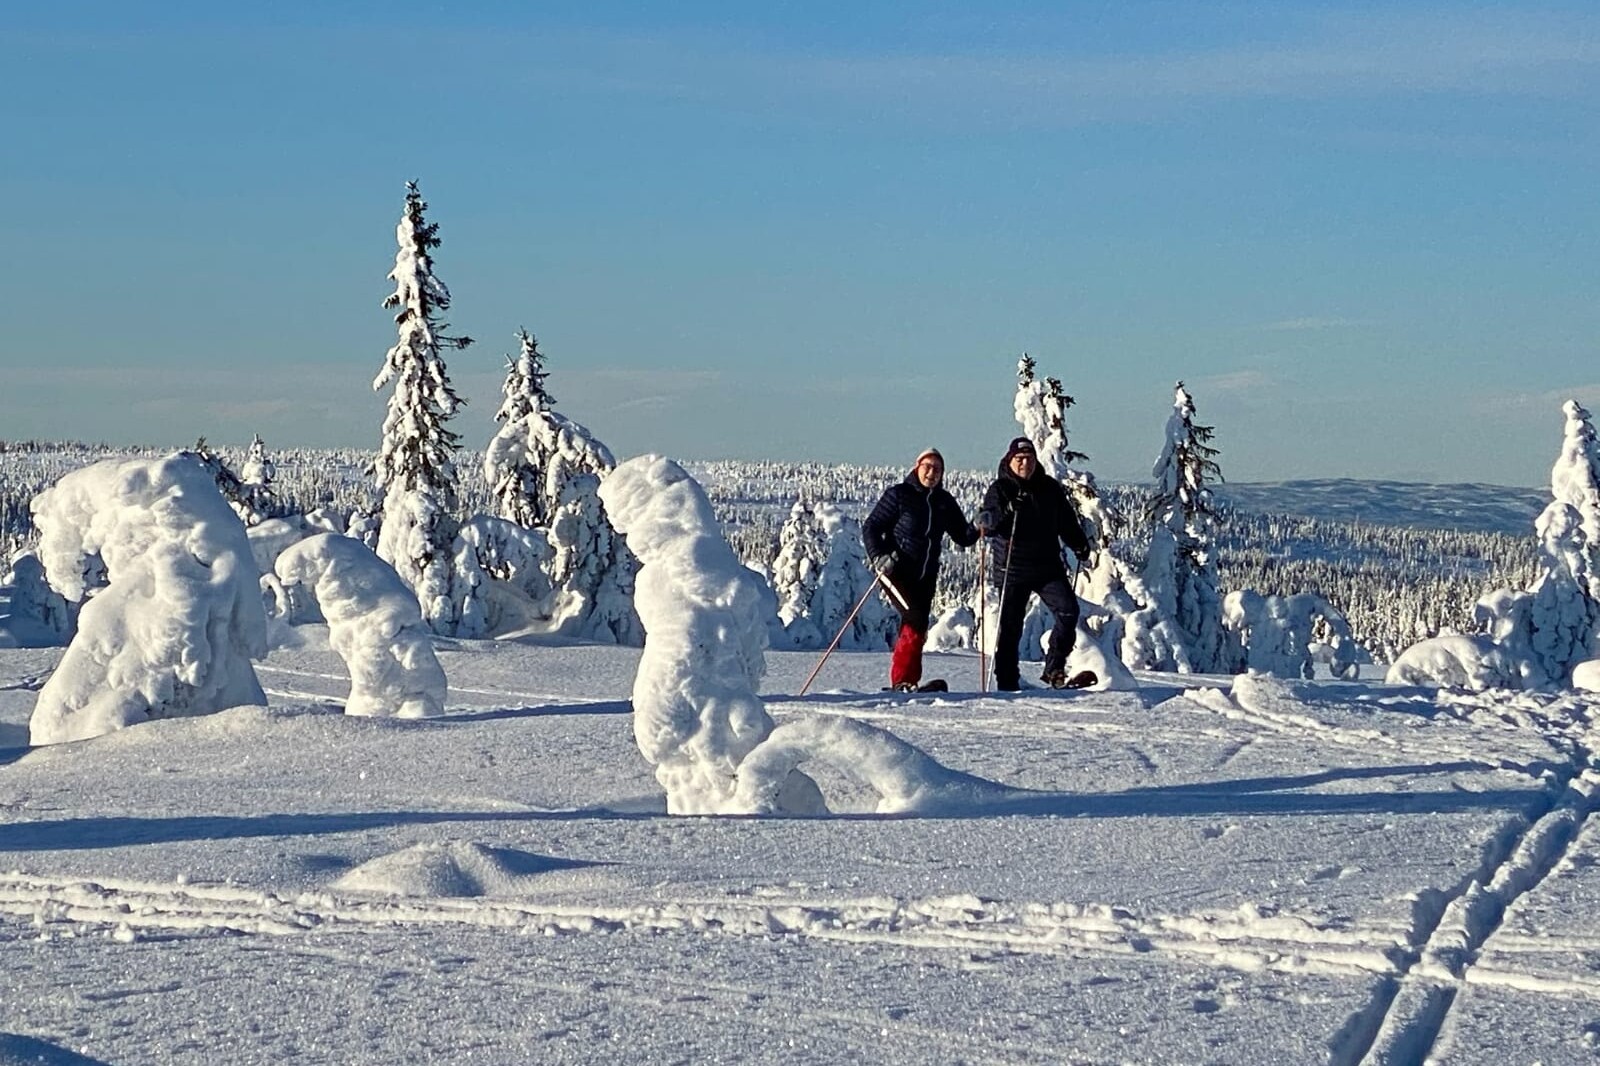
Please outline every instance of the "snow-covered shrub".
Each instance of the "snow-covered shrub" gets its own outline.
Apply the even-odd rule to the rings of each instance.
[[[1386,674],[1386,683],[1462,689],[1481,691],[1491,688],[1520,687],[1521,679],[1519,667],[1504,650],[1486,635],[1466,635],[1452,634],[1430,638],[1408,647],[1392,664]]]
[[[1355,677],[1358,668],[1357,649],[1343,617],[1321,597],[1311,593],[1282,596],[1265,596],[1252,590],[1231,592],[1223,601],[1223,624],[1231,640],[1226,645],[1241,660],[1228,664],[1227,672],[1236,673],[1244,669],[1286,678],[1313,678],[1317,661],[1326,661],[1334,677]]]
[[[963,604],[951,607],[939,615],[930,626],[925,646],[928,650],[945,652],[978,647],[977,615],[971,606]]]
[[[1116,648],[1119,660],[1131,669],[1189,673],[1193,670],[1185,640],[1171,616],[1160,608],[1158,599],[1147,590],[1142,577],[1120,569],[1115,574],[1115,579],[1102,604],[1107,613],[1103,638],[1110,647]]]
[[[0,577],[0,647],[52,647],[67,643],[73,632],[75,617],[67,601],[48,584],[43,565],[33,551],[22,551],[12,559],[9,572]]]
[[[414,182],[408,183],[404,211],[396,232],[399,247],[391,277],[396,287],[383,306],[400,309],[395,318],[399,334],[372,386],[375,391],[394,384],[384,423],[381,449],[371,468],[383,500],[377,554],[392,566],[416,596],[429,626],[437,633],[451,635],[456,627],[452,589],[452,550],[457,531],[458,478],[453,459],[460,439],[445,423],[456,414],[462,402],[450,383],[440,347],[466,347],[472,339],[445,337],[448,326],[435,320],[450,306],[450,293],[434,274],[430,251],[440,244],[436,224],[425,221],[426,206]]]
[[[1140,688],[1138,681],[1115,653],[1116,644],[1096,634],[1086,624],[1087,615],[1097,612],[1093,605],[1086,604],[1084,616],[1077,627],[1074,645],[1066,660],[1065,671],[1069,678],[1085,671],[1092,672],[1098,681],[1090,688],[1099,691],[1131,691]]]
[[[247,534],[258,573],[264,575],[273,573],[275,561],[280,553],[288,547],[317,531],[307,524],[303,516],[288,516],[283,518],[266,519],[247,529]]]
[[[505,519],[479,515],[462,526],[455,545],[456,593],[462,597],[457,609],[459,637],[481,637],[538,627],[549,616],[551,589],[545,572],[550,551],[544,531],[529,529]]]
[[[630,646],[642,645],[645,633],[633,604],[637,558],[611,524],[600,495],[601,481],[597,474],[579,473],[565,480],[547,532],[552,551],[548,572],[554,590],[551,618],[557,631],[591,640]]]
[[[34,500],[34,520],[41,533],[39,555],[53,589],[74,603],[86,596],[85,563],[92,557],[102,560],[109,582],[80,609],[77,634],[40,694],[30,724],[32,743],[43,744],[87,738],[152,718],[205,714],[238,705],[266,702],[250,660],[266,654],[266,626],[256,571],[244,527],[217,490],[211,475],[196,457],[179,453],[160,460],[107,460],[69,474]]]
[[[327,506],[313,509],[302,516],[306,528],[316,531],[345,534],[348,526],[348,516],[341,511]]]
[[[771,731],[772,723],[756,690],[765,671],[766,615],[772,603],[770,591],[739,561],[723,538],[705,492],[683,468],[669,459],[646,455],[617,466],[599,490],[608,512],[640,560],[635,601],[647,635],[633,689],[634,726],[637,743],[665,790],[670,814],[705,814],[739,812],[734,800],[739,762]],[[814,784],[799,774],[790,799],[805,809],[821,804]]]
[[[304,586],[310,588],[329,627],[329,643],[344,660],[352,678],[345,709],[347,715],[413,717],[435,716],[443,712],[448,682],[433,650],[431,632],[423,621],[417,601],[392,568],[367,547],[348,537],[325,533],[301,541],[286,549],[276,560],[276,576],[285,587]]]
[[[861,523],[832,504],[824,503],[817,506],[817,515],[827,542],[827,552],[818,586],[809,606],[809,617],[828,641],[839,633],[851,611],[873,585],[873,574],[867,565]],[[840,648],[860,650],[886,650],[899,628],[899,615],[881,594],[866,598],[840,640]]]

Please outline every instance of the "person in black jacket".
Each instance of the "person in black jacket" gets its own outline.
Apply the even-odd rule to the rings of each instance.
[[[977,525],[984,535],[995,538],[993,582],[1001,592],[998,629],[994,646],[994,676],[998,690],[1014,691],[1020,688],[1019,645],[1029,595],[1037,594],[1055,618],[1041,680],[1055,688],[1066,684],[1065,662],[1074,642],[1080,607],[1067,576],[1061,553],[1062,542],[1082,561],[1090,547],[1071,499],[1061,483],[1039,469],[1035,447],[1028,437],[1018,437],[1012,441],[998,468],[998,476],[987,490]]]
[[[910,474],[884,492],[863,525],[863,540],[869,563],[892,589],[888,597],[900,613],[901,624],[891,659],[890,686],[907,691],[916,688],[922,677],[922,651],[929,625],[943,536],[948,535],[958,546],[969,547],[976,543],[979,535],[952,496],[942,486],[945,460],[936,448],[928,448],[918,455]]]

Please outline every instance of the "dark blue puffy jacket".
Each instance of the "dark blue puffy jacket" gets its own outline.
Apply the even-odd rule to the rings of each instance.
[[[884,492],[863,525],[863,541],[869,559],[894,553],[897,559],[889,577],[920,583],[931,583],[938,569],[943,535],[948,535],[958,546],[969,547],[977,542],[977,532],[967,520],[955,500],[942,486],[924,488],[913,471],[901,482],[891,486]]]

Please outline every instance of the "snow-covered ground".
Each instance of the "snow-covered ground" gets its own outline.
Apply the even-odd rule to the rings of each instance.
[[[806,698],[795,699],[815,653],[770,653],[763,695],[778,724],[808,715],[855,717],[887,729],[954,769],[1032,792],[935,817],[876,817],[868,787],[809,762],[836,815],[812,820],[669,817],[652,771],[634,744],[628,701],[639,651],[583,645],[439,641],[450,686],[446,716],[415,721],[338,714],[349,681],[321,626],[307,626],[258,669],[271,706],[146,723],[90,740],[28,750],[27,717],[62,649],[0,651],[0,1013],[0,1063],[736,1062],[1583,1063],[1600,1056],[1600,826],[1586,819],[1595,802],[1593,706],[1575,694],[1446,696],[1367,681],[1340,683],[1142,675],[1139,692],[978,694],[974,656],[930,656],[957,691],[939,696],[880,693],[887,655],[836,653]]]

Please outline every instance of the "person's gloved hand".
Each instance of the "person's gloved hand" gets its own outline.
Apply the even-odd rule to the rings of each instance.
[[[896,553],[892,551],[883,555],[877,556],[870,560],[870,565],[874,572],[880,575],[886,575],[891,572],[897,559]]]

